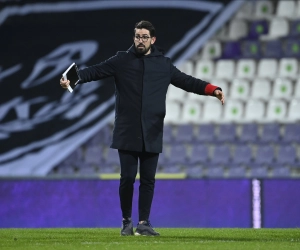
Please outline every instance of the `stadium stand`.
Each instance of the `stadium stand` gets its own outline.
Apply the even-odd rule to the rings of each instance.
[[[238,142],[242,143],[240,144],[244,144],[255,143],[258,139],[258,124],[254,123],[246,123],[241,126],[241,132],[239,137],[238,138]]]
[[[189,178],[292,178],[300,176],[300,84],[299,76],[300,39],[300,1],[269,1],[247,1],[228,23],[214,35],[194,57],[181,64],[178,68],[184,72],[222,87],[226,97],[226,103],[224,107],[215,98],[198,96],[194,94],[185,92],[173,86],[169,87],[166,103],[167,112],[165,120],[164,137],[164,150],[159,159],[158,172],[167,173],[185,172]],[[104,128],[94,137],[53,170],[50,175],[68,175],[76,172],[94,175],[101,173],[119,173],[117,150],[108,149],[112,128],[110,124]],[[85,169],[77,164],[89,164]]]
[[[198,143],[202,143],[213,142],[215,139],[215,126],[212,124],[201,124],[198,129],[198,133],[196,137],[197,144]]]
[[[190,167],[194,165],[199,165],[199,164],[203,165],[208,162],[209,158],[209,151],[208,147],[204,144],[193,144],[191,152],[188,158],[188,166]]]
[[[233,152],[232,160],[230,165],[233,167],[243,167],[248,164],[252,162],[252,158],[253,158],[252,154],[252,150],[250,146],[248,145],[238,145],[235,149],[234,154]]]

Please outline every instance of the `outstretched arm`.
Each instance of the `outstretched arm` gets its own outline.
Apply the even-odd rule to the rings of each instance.
[[[116,55],[98,64],[82,69],[79,70],[80,79],[79,84],[85,83],[87,82],[94,81],[106,78],[112,76],[114,76],[117,69],[118,61],[119,59],[117,55]],[[60,84],[62,88],[67,89],[70,82],[69,81],[62,78],[60,80]]]
[[[92,81],[94,81],[106,78],[114,75],[117,69],[118,61],[119,59],[117,55],[105,60],[105,61],[95,65],[79,70],[80,79],[80,84]]]
[[[174,65],[171,65],[171,84],[188,92],[191,92],[200,95],[206,95],[215,96],[224,104],[225,100],[224,95],[221,88],[218,87],[202,80],[196,78],[186,74],[177,69]]]

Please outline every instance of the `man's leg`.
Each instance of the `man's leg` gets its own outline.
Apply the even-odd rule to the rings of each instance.
[[[123,219],[127,219],[131,218],[132,210],[132,203],[134,187],[134,184],[137,172],[138,158],[138,152],[129,151],[125,150],[118,150],[119,154],[121,169],[121,174],[119,190],[120,201]]]
[[[143,152],[139,154],[140,162],[140,175],[139,198],[139,221],[145,221],[149,219],[150,212],[154,193],[155,181],[155,177],[157,166],[159,155],[158,153],[153,153]]]
[[[149,219],[150,213],[154,192],[155,181],[155,177],[157,166],[159,154],[157,153],[151,153],[143,152],[139,154],[140,162],[140,176],[139,199],[139,222],[136,229],[135,235],[154,236],[159,236],[160,234],[153,229],[150,223]]]

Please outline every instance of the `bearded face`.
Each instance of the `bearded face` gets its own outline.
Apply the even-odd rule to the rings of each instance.
[[[134,42],[137,53],[141,55],[146,55],[150,53],[150,50],[152,43],[153,45],[156,39],[155,37],[151,37],[150,34],[149,30],[145,29],[136,29],[134,38]]]

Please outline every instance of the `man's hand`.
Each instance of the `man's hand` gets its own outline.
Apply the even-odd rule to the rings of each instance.
[[[221,102],[223,106],[225,102],[225,97],[222,91],[217,89],[217,90],[214,91],[214,94]]]
[[[60,84],[62,88],[67,89],[70,83],[70,81],[68,80],[64,80],[63,76],[60,80]]]

